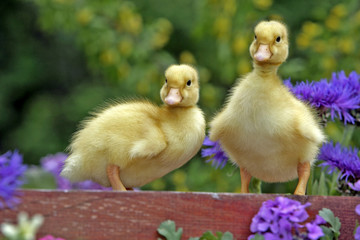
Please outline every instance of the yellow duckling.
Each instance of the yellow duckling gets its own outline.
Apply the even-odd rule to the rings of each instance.
[[[240,167],[241,181],[241,193],[248,193],[249,182],[252,176],[267,182],[283,182],[299,178],[295,194],[304,195],[310,172],[311,165],[315,160],[320,144],[326,140],[314,113],[307,105],[296,98],[283,84],[277,73],[278,68],[286,59],[288,55],[288,35],[286,27],[282,23],[275,21],[262,21],[255,28],[255,37],[250,47],[250,54],[253,59],[254,70],[239,81],[233,89],[223,110],[217,114],[210,124],[210,140],[215,141],[219,140],[221,145],[232,161]]]
[[[71,153],[67,159],[61,175],[73,181],[93,180],[104,186],[111,186],[115,190],[124,190],[128,188],[139,187],[163,176],[173,170],[182,166],[194,156],[201,147],[205,134],[205,122],[203,113],[196,105],[199,98],[199,81],[197,71],[188,65],[172,65],[165,72],[166,80],[160,91],[161,99],[165,104],[160,107],[146,101],[136,101],[118,104],[110,107],[99,113],[93,118],[84,122],[82,129],[76,133],[69,148]]]

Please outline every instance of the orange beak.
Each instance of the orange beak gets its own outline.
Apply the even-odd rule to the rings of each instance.
[[[181,102],[182,101],[182,97],[180,93],[179,89],[175,88],[171,88],[168,94],[165,99],[165,103],[169,105],[175,105]]]
[[[257,51],[254,55],[255,60],[259,61],[260,62],[267,61],[272,55],[272,54],[270,50],[269,45],[261,44],[260,45]]]

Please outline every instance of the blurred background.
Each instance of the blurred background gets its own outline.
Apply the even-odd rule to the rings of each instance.
[[[114,0],[1,0],[0,8],[0,154],[17,148],[23,155],[25,163],[39,166],[40,159],[49,154],[64,152],[79,124],[90,112],[112,100],[143,96],[161,105],[159,90],[164,80],[163,71],[172,63],[185,63],[195,65],[199,71],[201,82],[201,94],[199,105],[204,111],[208,120],[220,109],[229,90],[238,77],[252,70],[248,48],[253,38],[253,28],[259,20],[272,19],[284,21],[290,30],[290,54],[287,62],[281,66],[279,73],[283,79],[291,78],[292,82],[330,78],[332,73],[343,69],[347,75],[352,71],[360,72],[360,2],[356,0],[317,0],[290,1],[286,0],[173,0],[130,1]],[[229,164],[223,169],[215,169],[199,155],[179,169],[143,187],[143,189],[164,190],[236,192],[240,190],[240,178],[238,169]],[[331,140],[340,141],[343,130],[343,123],[329,122],[325,129]],[[284,184],[263,184],[263,192],[293,192],[294,182]],[[357,131],[350,144],[360,146],[360,138]]]

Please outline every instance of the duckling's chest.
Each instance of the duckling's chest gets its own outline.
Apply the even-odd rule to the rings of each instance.
[[[180,163],[188,160],[198,151],[201,146],[204,139],[205,133],[205,121],[204,116],[201,110],[197,108],[193,108],[181,113],[181,115],[176,115],[168,121],[163,123],[163,129],[168,145],[166,150],[164,154],[174,161],[178,161]]]

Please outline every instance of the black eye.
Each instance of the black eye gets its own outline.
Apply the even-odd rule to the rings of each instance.
[[[276,42],[280,42],[281,41],[281,37],[279,36],[276,38]]]
[[[256,34],[254,37],[255,41],[257,38]]]
[[[188,80],[187,82],[187,86],[191,86],[191,82],[192,84],[191,80]]]
[[[165,79],[165,83],[167,83],[167,79]]]

